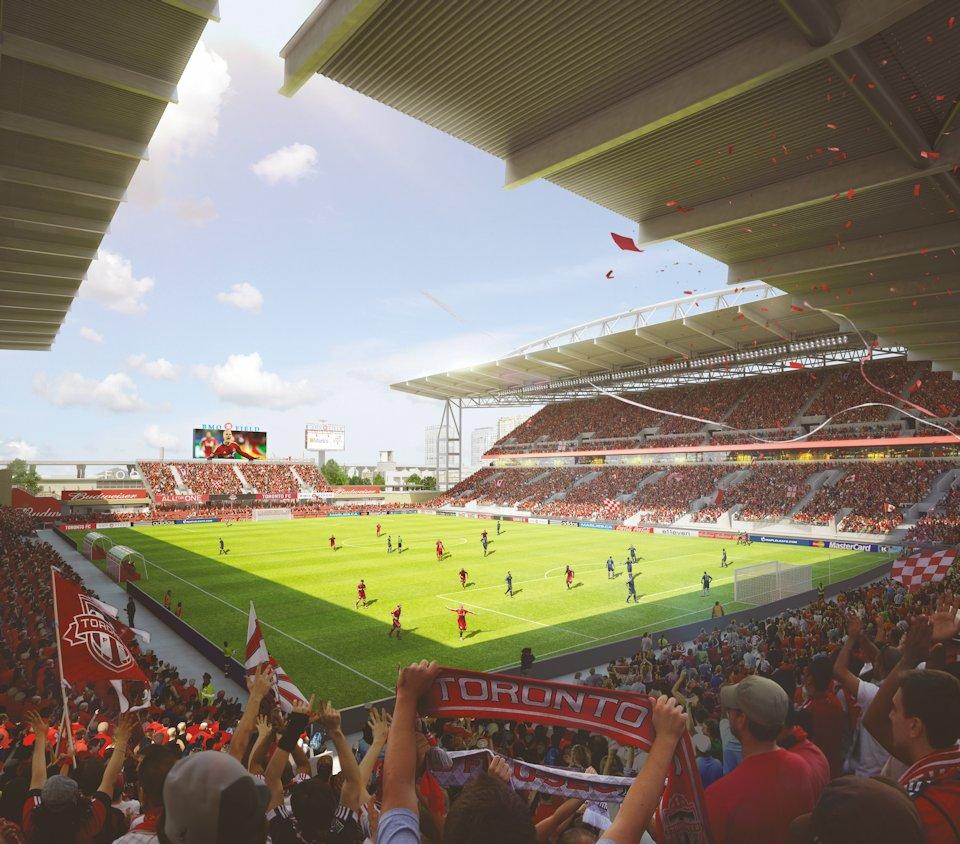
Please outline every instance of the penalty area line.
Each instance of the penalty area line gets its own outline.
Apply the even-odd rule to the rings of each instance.
[[[393,694],[396,690],[382,683],[293,636],[271,624],[263,619],[259,618],[260,623],[285,637],[291,641],[324,658],[377,686]],[[150,565],[154,566],[174,578],[233,609],[246,617],[248,612],[233,604],[152,561],[148,561]]]

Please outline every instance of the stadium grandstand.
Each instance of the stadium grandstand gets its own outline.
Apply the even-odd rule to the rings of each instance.
[[[490,844],[708,844],[865,841],[934,844],[960,841],[960,329],[959,321],[960,11],[951,0],[779,0],[561,3],[446,0],[323,0],[283,48],[283,94],[292,95],[318,73],[505,161],[507,188],[544,178],[633,222],[634,235],[613,238],[628,253],[675,240],[729,265],[729,285],[589,320],[486,362],[398,381],[393,390],[437,402],[437,495],[337,482],[324,460],[267,458],[266,431],[227,424],[194,428],[192,458],[53,458],[29,452],[0,464],[0,836],[1,844]],[[48,351],[207,21],[219,19],[216,0],[8,0],[0,6],[0,184],[0,350]],[[462,473],[463,413],[499,407],[536,409]],[[307,451],[343,450],[343,426],[305,422]]]

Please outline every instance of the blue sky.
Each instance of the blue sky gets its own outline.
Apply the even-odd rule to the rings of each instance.
[[[180,85],[180,104],[168,108],[151,148],[151,161],[142,164],[51,353],[3,352],[6,400],[0,409],[0,457],[144,457],[165,445],[168,456],[187,456],[193,425],[224,420],[268,430],[272,456],[302,455],[303,423],[321,418],[347,425],[347,460],[374,461],[380,448],[392,448],[403,463],[422,460],[424,426],[439,421],[440,404],[389,391],[388,383],[497,357],[526,341],[605,314],[674,297],[684,289],[714,290],[725,283],[725,268],[673,243],[639,255],[617,251],[608,232],[632,233],[632,223],[544,182],[506,192],[501,161],[318,76],[291,100],[276,93],[282,79],[281,46],[311,10],[314,3],[288,0],[265,16],[255,3],[224,1],[221,22],[209,25]],[[467,411],[465,429],[493,423],[500,411]],[[420,293],[425,289],[461,316],[456,319]]]

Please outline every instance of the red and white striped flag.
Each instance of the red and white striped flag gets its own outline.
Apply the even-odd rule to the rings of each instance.
[[[282,711],[288,713],[292,711],[295,704],[306,701],[305,697],[282,668],[270,654],[265,643],[252,601],[249,611],[245,666],[247,676],[254,675],[258,667],[266,663],[270,665],[273,670],[273,689]]]
[[[892,569],[891,576],[912,592],[917,590],[924,584],[930,582],[939,582],[944,580],[958,555],[957,549],[946,549],[941,551],[931,552],[917,552],[908,557],[895,560]]]

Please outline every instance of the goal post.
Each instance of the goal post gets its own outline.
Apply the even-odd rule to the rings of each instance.
[[[256,508],[252,510],[252,521],[268,521],[289,520],[293,520],[293,511],[289,508]]]
[[[734,598],[736,602],[750,604],[758,606],[804,593],[812,589],[812,565],[788,565],[776,560],[737,568],[734,573]]]

